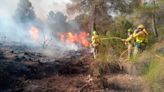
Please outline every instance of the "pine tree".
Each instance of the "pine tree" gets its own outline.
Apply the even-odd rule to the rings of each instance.
[[[18,3],[16,12],[14,18],[15,18],[17,22],[25,24],[28,23],[33,22],[36,18],[36,16],[32,5],[30,1],[28,0],[20,0],[20,2]]]

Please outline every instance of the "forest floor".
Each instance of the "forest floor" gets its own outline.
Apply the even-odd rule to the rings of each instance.
[[[127,72],[123,69],[119,68],[119,65],[111,66],[112,67],[110,71],[102,75],[98,75],[98,76],[91,73],[92,71],[91,67],[92,67],[94,63],[94,59],[93,59],[91,54],[86,52],[87,51],[71,51],[66,54],[64,58],[60,58],[50,57],[43,55],[42,53],[36,52],[33,50],[27,49],[26,47],[22,46],[16,46],[2,45],[1,43],[0,54],[0,92],[143,92],[145,88],[143,79],[140,77],[136,75],[131,74]],[[132,65],[125,64],[127,65],[126,66],[122,66],[127,68]]]

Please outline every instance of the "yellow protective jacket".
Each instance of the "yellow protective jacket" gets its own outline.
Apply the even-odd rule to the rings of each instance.
[[[96,46],[100,44],[100,40],[98,35],[93,35],[91,39],[93,47],[94,46]]]
[[[130,35],[126,40],[126,42],[130,43],[134,42],[133,37],[133,35]]]
[[[133,38],[135,38],[135,42],[137,43],[141,43],[149,41],[148,40],[147,36],[148,38],[148,31],[147,33],[146,29],[142,29],[144,30],[137,33],[136,30],[133,34]]]

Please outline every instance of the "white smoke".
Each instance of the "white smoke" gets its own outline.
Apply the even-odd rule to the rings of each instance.
[[[69,0],[30,0],[32,3],[34,7],[36,13],[38,17],[44,20],[47,18],[47,13],[48,15],[49,11],[53,10],[51,11],[60,11],[64,13],[66,15],[67,15],[66,12],[66,4],[71,3],[71,1]]]
[[[20,0],[0,0],[1,4],[0,2],[0,25],[1,23],[0,28],[0,35],[4,35],[7,36],[12,37],[11,35],[16,36],[25,35],[23,34],[19,31],[24,29],[20,29],[13,19],[13,17],[17,7],[17,3],[18,4]],[[47,14],[48,16],[49,11],[53,10],[54,11],[60,11],[65,13],[66,11],[66,7],[65,5],[71,1],[68,0],[30,0],[34,8],[34,10],[36,14],[37,18],[46,19],[47,19]]]
[[[66,13],[66,4],[71,3],[71,1],[69,0],[29,0],[32,4],[36,13],[39,17],[43,17],[42,16],[46,17],[49,11],[53,10],[54,11],[60,11],[64,13]],[[6,11],[10,13],[10,15],[14,13],[17,7],[17,5],[20,0],[0,0],[1,4],[0,2],[0,12],[1,10],[0,14],[3,14],[2,11]]]
[[[21,41],[19,40],[28,36],[28,32],[27,34],[25,31],[24,32],[22,28],[18,27],[16,22],[13,20],[13,16],[17,5],[17,0],[13,1],[6,0],[5,2],[5,0],[1,0],[0,3],[1,1],[0,6],[0,40],[3,40],[4,37],[11,41]]]
[[[0,0],[1,4],[0,2],[0,41],[2,42],[4,39],[10,41],[19,42],[25,44],[32,45],[37,45],[32,43],[30,35],[29,30],[26,29],[28,28],[21,27],[18,24],[13,18],[17,8],[18,4],[21,1],[19,0]],[[66,4],[71,3],[70,0],[29,0],[34,8],[35,13],[37,18],[40,19],[47,19],[47,14],[48,16],[49,11],[53,10],[54,11],[60,11],[64,13],[66,13]],[[40,38],[41,42],[40,40],[39,44],[44,44],[44,40],[48,40],[52,41],[50,42],[55,44],[57,43],[55,39],[51,36],[51,32],[50,34],[48,27],[47,29],[45,25],[45,28],[41,31],[45,34],[41,34],[38,36],[42,36]],[[59,44],[58,44],[58,45],[62,46]],[[72,47],[71,48],[72,50]]]

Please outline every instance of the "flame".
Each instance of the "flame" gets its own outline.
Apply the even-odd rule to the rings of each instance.
[[[68,31],[67,36],[66,43],[71,44],[75,42],[75,39],[73,33],[69,32]]]
[[[87,38],[89,37],[89,33],[85,32],[80,32],[79,36],[79,40],[82,45],[82,46],[87,47],[91,46],[90,45],[90,43]]]
[[[63,32],[60,36],[60,39],[63,43],[65,40],[65,36]]]
[[[39,37],[39,31],[36,27],[32,27],[29,32],[30,32],[30,34],[31,38],[35,41],[37,41]]]
[[[90,43],[88,39],[89,37],[89,33],[85,32],[81,32],[78,34],[76,33],[68,32],[66,33],[61,33],[60,38],[61,42],[68,44],[75,44],[79,46],[88,47],[90,46]]]

